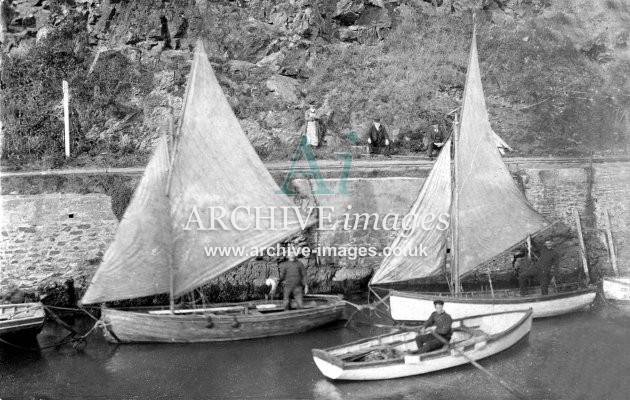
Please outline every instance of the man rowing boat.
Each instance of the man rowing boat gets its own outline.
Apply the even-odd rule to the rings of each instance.
[[[440,348],[444,345],[438,338],[431,333],[431,329],[438,335],[443,337],[446,341],[450,341],[452,334],[452,318],[444,309],[444,302],[438,299],[433,302],[436,309],[425,322],[419,335],[417,336],[416,341],[418,348],[421,352],[429,352]]]

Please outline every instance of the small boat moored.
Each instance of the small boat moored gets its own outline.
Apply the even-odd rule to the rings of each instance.
[[[152,307],[121,309],[102,307],[102,316],[105,326],[104,332],[106,340],[113,343],[151,342],[172,343],[207,342],[240,340],[299,333],[333,322],[341,317],[345,306],[340,297],[333,295],[313,295],[304,297],[304,308],[285,311],[282,306],[282,301],[267,301],[263,300],[239,303],[222,304],[212,307],[192,309],[177,309],[172,315],[166,307]]]
[[[429,315],[434,309],[433,302],[437,297],[448,303],[449,313],[453,318],[461,318],[468,315],[504,312],[530,308],[533,310],[533,318],[541,318],[557,316],[581,310],[590,306],[596,297],[596,286],[559,292],[546,295],[534,294],[521,297],[517,290],[495,291],[493,298],[488,294],[471,292],[470,297],[460,296],[454,296],[447,293],[431,293],[392,291],[390,296],[391,316],[395,321],[421,321],[423,316]]]
[[[419,320],[433,311],[433,300],[438,296],[449,305],[452,318],[533,308],[533,318],[557,316],[582,309],[593,303],[596,295],[596,287],[584,287],[580,281],[557,286],[555,294],[535,294],[520,296],[520,290],[498,291],[493,290],[492,274],[501,272],[512,275],[517,254],[526,249],[528,268],[538,268],[535,249],[548,254],[545,268],[560,269],[561,255],[550,247],[536,246],[533,239],[554,243],[554,224],[532,206],[525,194],[517,185],[497,148],[485,101],[477,50],[475,30],[473,35],[461,109],[461,122],[454,122],[453,143],[454,161],[451,162],[451,139],[447,140],[409,213],[417,217],[415,225],[399,232],[392,245],[394,249],[384,258],[370,281],[370,287],[389,291],[391,317],[396,321]],[[450,293],[423,293],[413,287],[404,291],[394,290],[392,285],[425,283],[430,280],[448,283]],[[491,291],[470,290],[464,291],[461,281],[483,271],[487,273]],[[424,216],[448,216],[449,224],[423,224]],[[422,246],[433,250],[427,256],[416,257],[408,250]]]
[[[42,303],[38,302],[30,303],[6,304],[0,304],[0,337],[5,338],[9,337],[14,338],[23,338],[36,336],[41,330],[43,326],[45,318],[45,312]]]
[[[423,374],[466,364],[470,359],[477,360],[496,354],[512,346],[528,334],[531,329],[533,313],[532,309],[467,317],[453,320],[453,335],[449,344],[440,349],[426,353],[419,353],[415,338],[420,334],[414,330],[387,334],[360,340],[347,344],[322,350],[317,348],[312,350],[314,361],[320,370],[326,377],[336,380],[371,380],[390,379]]]
[[[608,277],[603,279],[603,289],[604,295],[607,300],[613,300],[622,304],[626,305],[630,305],[630,278],[624,277]]]
[[[334,321],[342,316],[345,302],[336,296],[307,296],[302,309],[284,311],[281,301],[258,301],[207,305],[202,294],[201,305],[193,300],[194,307],[176,308],[176,299],[193,295],[197,289],[253,258],[261,256],[258,252],[287,241],[301,233],[316,220],[304,214],[289,196],[283,193],[257,154],[239,123],[215,75],[202,42],[198,41],[193,58],[177,133],[160,139],[118,227],[117,232],[82,299],[82,304],[97,304],[164,294],[169,294],[169,306],[161,308],[129,308],[106,306],[102,307],[101,318],[107,340],[119,343],[149,342],[168,343],[226,341],[267,337],[306,331]],[[203,227],[205,211],[231,213],[231,223],[216,229]],[[249,213],[250,208],[262,210],[263,215]],[[198,215],[197,223],[191,223],[191,215]],[[284,216],[273,210],[289,210]]]

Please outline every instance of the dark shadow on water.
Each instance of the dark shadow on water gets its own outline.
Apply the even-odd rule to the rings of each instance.
[[[24,365],[37,360],[41,359],[42,356],[40,347],[37,338],[33,336],[26,337],[12,336],[6,336],[1,339],[5,342],[0,342],[0,365],[4,364],[19,365]]]
[[[89,337],[87,347],[80,353],[69,345],[44,349],[67,336],[67,331],[49,323],[37,338],[42,350],[33,354],[0,346],[1,397],[34,398],[88,398],[96,396],[108,398],[293,399],[372,399],[399,400],[506,399],[511,397],[503,387],[469,364],[429,374],[391,380],[359,382],[326,380],[313,362],[311,349],[332,347],[362,338],[388,333],[388,329],[367,324],[389,324],[376,315],[357,315],[356,321],[362,323],[346,327],[343,320],[319,329],[299,334],[233,342],[182,344],[132,344],[117,345],[106,342],[99,331]],[[624,399],[630,387],[626,371],[630,370],[630,361],[625,350],[630,347],[630,317],[610,307],[553,318],[535,320],[530,334],[507,350],[478,362],[531,399]],[[81,332],[89,331],[94,321],[77,321],[74,327]]]

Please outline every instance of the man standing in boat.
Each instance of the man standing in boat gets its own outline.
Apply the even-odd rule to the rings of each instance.
[[[519,286],[521,295],[527,295],[527,278],[538,276],[541,288],[541,295],[548,295],[548,287],[551,276],[554,280],[557,273],[559,262],[559,255],[553,248],[553,242],[550,240],[546,240],[537,259],[530,267],[519,274]]]
[[[299,309],[303,308],[303,290],[306,286],[306,280],[307,276],[305,267],[301,262],[296,259],[295,250],[291,249],[290,248],[287,256],[288,260],[283,262],[279,266],[280,270],[279,277],[279,282],[284,283],[283,296],[283,305],[285,310],[290,310],[290,298],[292,294],[297,304],[297,308]]]
[[[417,336],[416,341],[418,348],[422,353],[429,352],[441,348],[444,344],[428,329],[434,329],[434,333],[442,337],[447,341],[450,341],[452,334],[452,318],[444,309],[444,302],[438,299],[433,302],[436,309],[425,322],[419,335]]]

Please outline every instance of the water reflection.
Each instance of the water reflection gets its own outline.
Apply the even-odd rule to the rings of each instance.
[[[92,336],[83,352],[77,352],[70,345],[28,353],[12,349],[0,349],[0,397],[79,398],[99,396],[105,398],[205,398],[238,399],[244,398],[349,400],[358,399],[504,399],[510,396],[504,388],[470,365],[416,377],[370,382],[338,382],[325,379],[313,362],[310,349],[323,348],[386,332],[387,329],[358,325],[348,328],[339,323],[318,330],[302,334],[248,341],[202,344],[173,344],[113,345],[105,342],[101,335]],[[530,336],[509,350],[480,362],[491,372],[501,377],[532,399],[624,399],[630,388],[627,372],[630,368],[630,358],[626,355],[630,345],[630,317],[614,308],[607,308],[563,317],[535,321]],[[38,338],[42,349],[62,339],[67,333],[54,325],[47,325]],[[80,331],[87,331],[93,323],[89,321],[79,321]]]

